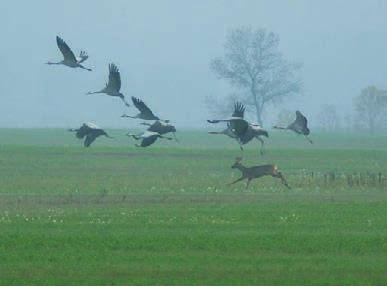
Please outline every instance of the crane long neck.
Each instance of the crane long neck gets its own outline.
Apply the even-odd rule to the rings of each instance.
[[[285,130],[289,128],[287,127],[277,126],[273,126],[274,129],[278,129]]]
[[[105,93],[102,91],[95,91],[91,92],[87,92],[87,94],[92,94]]]
[[[127,118],[136,118],[139,116],[132,116],[125,114],[124,114],[120,117]],[[144,124],[142,125],[147,125],[145,124]],[[150,126],[149,124],[148,126]]]
[[[210,131],[207,133],[212,134],[225,134],[222,132],[214,131]]]
[[[62,61],[60,62],[49,62],[51,61],[47,62],[46,64],[51,65],[58,65],[64,63]]]

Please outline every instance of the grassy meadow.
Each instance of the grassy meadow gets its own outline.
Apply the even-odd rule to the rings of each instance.
[[[107,130],[116,140],[101,138],[90,148],[83,148],[80,142],[64,129],[0,129],[0,285],[387,285],[387,136],[376,136],[361,137],[350,134],[311,134],[315,144],[311,145],[303,138],[290,133],[272,132],[266,142],[265,155],[259,156],[258,142],[248,145],[243,153],[245,166],[269,163],[276,163],[293,189],[288,190],[272,177],[254,180],[246,191],[244,183],[226,186],[240,176],[240,171],[230,169],[235,157],[243,155],[237,144],[224,136],[207,135],[205,131],[178,131],[179,143],[160,141],[146,149],[133,147],[133,141],[124,136],[126,130]]]

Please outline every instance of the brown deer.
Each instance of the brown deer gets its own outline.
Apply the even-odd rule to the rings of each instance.
[[[235,163],[230,167],[234,169],[239,169],[242,173],[242,177],[241,177],[228,185],[230,185],[234,184],[245,179],[247,179],[246,188],[247,189],[252,179],[257,178],[259,178],[265,176],[270,176],[281,179],[282,184],[283,184],[288,188],[290,189],[290,187],[280,171],[279,171],[277,166],[275,165],[263,165],[250,167],[246,167],[241,164],[242,159],[241,157],[237,157]]]

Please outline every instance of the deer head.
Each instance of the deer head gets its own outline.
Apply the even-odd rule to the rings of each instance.
[[[235,163],[230,167],[234,169],[235,168],[237,168],[241,166],[242,157],[238,157],[235,159]]]

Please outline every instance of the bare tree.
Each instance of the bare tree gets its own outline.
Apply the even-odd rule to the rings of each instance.
[[[255,111],[257,122],[262,125],[262,116],[265,108],[268,103],[274,103],[280,100],[284,97],[299,93],[301,88],[301,82],[298,76],[298,71],[301,65],[296,63],[291,63],[285,60],[279,50],[279,37],[275,34],[264,29],[258,29],[253,31],[250,27],[242,27],[230,31],[227,37],[224,47],[225,53],[224,57],[215,58],[211,61],[210,66],[211,70],[217,75],[219,79],[225,79],[232,86],[243,92],[244,99],[244,104],[252,106]]]
[[[325,104],[321,106],[320,111],[318,116],[321,127],[326,131],[337,131],[340,127],[340,119],[335,106],[331,104]]]
[[[387,91],[379,89],[374,86],[369,86],[361,91],[361,94],[354,99],[355,116],[356,124],[357,128],[365,129],[372,133],[376,131],[385,129],[387,126]]]

